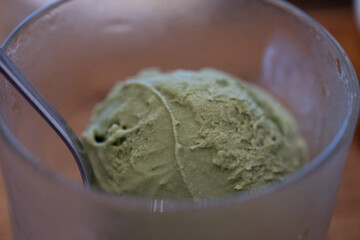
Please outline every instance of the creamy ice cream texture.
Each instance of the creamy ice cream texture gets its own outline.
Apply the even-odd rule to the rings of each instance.
[[[289,113],[272,97],[260,89],[232,76],[213,69],[206,69],[199,71],[178,70],[173,72],[163,73],[155,70],[142,72],[127,81],[118,83],[105,99],[95,107],[88,128],[83,134],[83,142],[88,153],[99,187],[107,191],[152,198],[198,198],[225,195],[243,190],[255,189],[275,180],[280,180],[286,175],[298,169],[305,162],[305,148],[296,123]]]

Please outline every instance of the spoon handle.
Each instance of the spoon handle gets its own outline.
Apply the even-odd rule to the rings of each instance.
[[[68,147],[69,148],[77,163],[85,187],[90,187],[90,185],[94,180],[92,169],[86,153],[79,139],[71,128],[58,112],[50,104],[19,69],[16,65],[6,54],[4,50],[0,47],[0,71],[5,77],[37,111],[57,133]]]

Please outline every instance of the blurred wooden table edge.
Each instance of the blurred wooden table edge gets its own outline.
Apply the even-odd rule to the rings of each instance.
[[[360,133],[358,125],[358,130],[350,149],[349,155],[344,174],[329,231],[328,240],[360,240],[360,162]],[[309,10],[308,13],[323,25],[330,31],[343,47],[349,56],[357,72],[360,73],[360,35],[357,31],[352,10],[350,7],[341,7],[343,8]],[[5,201],[5,193],[2,185],[0,183],[0,240],[10,240],[12,236],[8,217],[8,213]]]

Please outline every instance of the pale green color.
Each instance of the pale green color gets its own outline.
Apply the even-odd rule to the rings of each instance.
[[[156,198],[197,198],[224,195],[243,190],[256,189],[267,183],[280,179],[299,168],[305,161],[305,150],[304,143],[299,134],[296,123],[287,111],[274,99],[262,90],[222,72],[211,69],[205,69],[197,72],[181,70],[165,73],[153,70],[142,72],[137,76],[124,82],[117,84],[104,101],[98,104],[94,111],[88,128],[83,135],[83,142],[88,153],[99,185],[103,190],[138,196]]]

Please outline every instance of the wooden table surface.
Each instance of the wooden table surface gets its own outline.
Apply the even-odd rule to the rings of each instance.
[[[329,231],[328,240],[360,240],[360,127],[358,123],[358,127],[350,151],[338,197]],[[340,7],[342,8],[316,9],[307,10],[308,13],[326,27],[340,43],[348,54],[357,72],[360,73],[360,35],[357,30],[352,11],[350,7]],[[4,189],[1,181],[0,186],[0,240],[11,240],[11,232],[6,204],[6,200]]]

